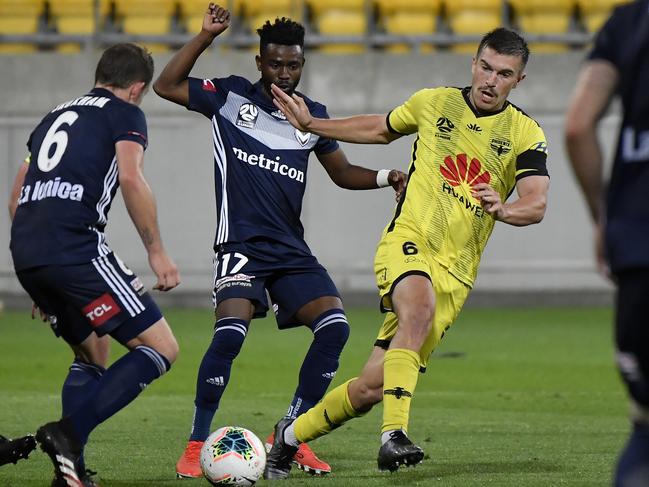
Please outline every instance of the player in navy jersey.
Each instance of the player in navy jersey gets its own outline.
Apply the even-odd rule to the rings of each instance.
[[[148,141],[145,116],[138,106],[147,91],[153,75],[153,60],[148,52],[132,44],[120,44],[105,50],[97,66],[94,88],[87,94],[60,104],[45,116],[28,138],[30,156],[17,175],[15,188],[21,187],[17,199],[13,198],[9,205],[13,220],[10,246],[17,277],[42,313],[50,318],[57,331],[73,349],[75,357],[62,391],[63,419],[38,428],[36,438],[55,466],[55,486],[95,485],[83,466],[83,449],[92,430],[132,401],[147,385],[167,371],[176,358],[178,346],[169,326],[140,280],[109,248],[104,233],[109,209],[119,186],[122,190],[124,201],[148,254],[149,263],[158,280],[153,289],[170,290],[180,282],[177,268],[164,249],[159,232],[155,199],[142,173],[143,155]],[[130,351],[105,370],[105,349],[98,338],[109,334]]]
[[[204,115],[212,121],[217,212],[214,294],[216,320],[213,339],[199,368],[192,431],[186,449],[176,465],[177,475],[184,477],[200,477],[199,451],[210,432],[212,420],[230,376],[231,366],[245,339],[251,319],[265,315],[269,307],[266,296],[267,290],[275,307],[279,329],[303,324],[312,330],[314,338],[300,370],[298,385],[286,417],[294,418],[314,405],[322,398],[338,367],[338,358],[350,332],[337,289],[327,273],[312,254],[304,239],[300,213],[306,182],[308,157],[313,151],[333,181],[339,186],[350,189],[369,189],[391,185],[399,193],[405,185],[405,174],[395,170],[374,171],[350,164],[335,141],[295,130],[273,104],[269,87],[273,83],[292,94],[299,82],[304,62],[304,27],[286,18],[268,22],[257,31],[260,36],[260,51],[255,61],[262,77],[255,84],[239,76],[209,79],[190,78],[189,74],[199,56],[230,23],[230,12],[211,2],[206,13],[201,31],[173,57],[154,84],[154,89],[160,96]],[[316,474],[329,473],[330,467],[305,446],[293,457],[300,467]],[[327,117],[325,106],[307,99],[310,109],[322,117]]]
[[[617,286],[615,332],[617,365],[628,391],[632,405],[632,432],[618,463],[614,482],[617,487],[649,487],[649,321],[646,310],[646,301],[649,294],[649,207],[646,196],[649,185],[649,50],[649,0],[638,0],[616,8],[595,39],[594,46],[581,70],[567,115],[566,128],[567,146],[573,169],[586,200],[595,231],[596,255],[598,267],[602,273],[612,278]],[[610,181],[604,199],[603,159],[597,127],[610,102],[617,94],[621,98],[623,113]]]

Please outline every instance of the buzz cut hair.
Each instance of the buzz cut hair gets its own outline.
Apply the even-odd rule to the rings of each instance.
[[[275,19],[273,24],[268,19],[261,28],[257,29],[257,33],[260,38],[260,53],[265,49],[268,44],[275,44],[289,46],[299,45],[302,49],[304,45],[305,30],[303,25],[288,18],[284,17]]]
[[[150,53],[143,47],[130,43],[120,43],[112,46],[105,50],[100,59],[97,65],[95,75],[95,84],[99,83],[108,86],[119,88],[126,88],[137,82],[144,82],[148,87],[153,77],[154,67],[154,63]]]
[[[485,47],[489,47],[499,54],[504,55],[519,56],[522,61],[522,66],[525,67],[528,61],[530,53],[528,45],[524,38],[514,31],[503,27],[499,27],[485,34],[481,40],[477,50],[477,58]]]

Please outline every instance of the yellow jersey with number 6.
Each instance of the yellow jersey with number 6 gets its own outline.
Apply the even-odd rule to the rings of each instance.
[[[440,87],[418,91],[411,98],[388,114],[387,123],[390,131],[401,134],[417,134],[412,149],[408,185],[384,234],[396,231],[416,234],[428,247],[433,258],[459,280],[471,287],[474,282],[482,253],[495,223],[494,218],[485,212],[478,201],[472,194],[472,187],[481,182],[490,184],[505,201],[515,188],[516,181],[527,176],[548,174],[546,166],[547,142],[539,124],[514,105],[507,102],[499,112],[484,114],[477,113],[469,101],[469,88]]]

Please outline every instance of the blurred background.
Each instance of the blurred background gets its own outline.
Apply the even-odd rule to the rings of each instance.
[[[611,286],[594,271],[591,229],[582,200],[570,172],[562,135],[564,113],[580,65],[596,32],[618,0],[232,0],[223,3],[233,12],[233,24],[200,59],[191,75],[206,78],[239,74],[254,81],[259,77],[253,59],[259,47],[255,30],[267,20],[286,15],[306,25],[306,64],[299,90],[326,105],[332,118],[361,113],[386,113],[421,88],[443,85],[464,86],[470,85],[470,62],[482,34],[501,25],[517,29],[528,39],[532,53],[526,77],[509,99],[541,124],[548,138],[551,185],[547,214],[542,224],[522,229],[498,223],[488,244],[469,306],[560,305],[606,305],[612,301]],[[84,94],[93,84],[95,66],[103,48],[117,42],[139,42],[153,52],[157,75],[176,49],[198,32],[208,3],[203,0],[0,0],[0,201],[6,204],[14,176],[25,155],[28,136],[41,117],[55,105]],[[152,91],[141,105],[148,117],[150,142],[145,159],[145,172],[157,198],[163,238],[183,277],[181,286],[161,299],[162,304],[211,307],[212,254],[215,220],[211,132],[208,120],[159,98]],[[348,305],[377,303],[372,266],[375,247],[383,226],[390,220],[395,202],[390,189],[355,193],[335,187],[314,157],[302,214],[308,244],[336,282]],[[150,287],[154,282],[143,248],[118,195],[107,230],[109,244]],[[387,146],[342,145],[351,162],[369,167],[407,169],[413,137],[405,137]],[[6,209],[0,212],[0,299],[6,307],[22,307],[30,303],[14,276],[8,245],[10,224]],[[614,103],[601,126],[606,154],[611,155],[619,121],[619,107]]]

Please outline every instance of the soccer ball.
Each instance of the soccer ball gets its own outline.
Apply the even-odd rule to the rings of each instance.
[[[252,486],[262,475],[265,467],[266,459],[266,451],[260,439],[253,433],[245,428],[232,426],[225,426],[212,433],[205,442],[201,450],[200,461],[202,471],[207,480],[213,485],[223,485]]]

